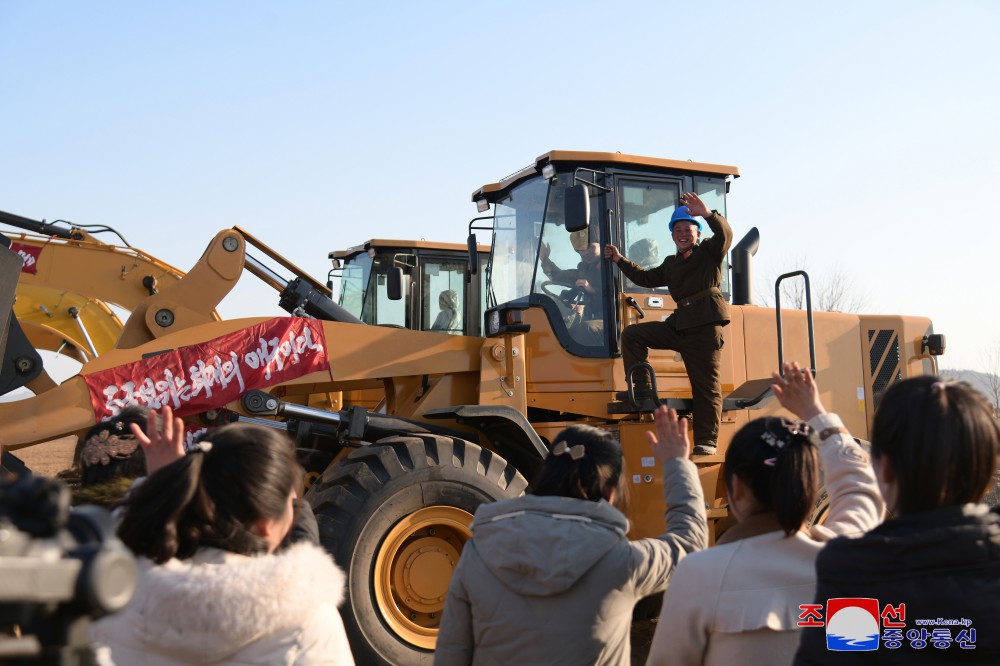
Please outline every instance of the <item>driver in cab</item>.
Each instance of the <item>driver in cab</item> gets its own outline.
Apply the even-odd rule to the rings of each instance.
[[[550,281],[571,289],[563,294],[564,301],[571,307],[571,313],[563,319],[572,336],[584,344],[593,345],[600,344],[603,339],[602,261],[602,248],[598,242],[590,242],[589,228],[568,234],[574,250],[578,253],[580,260],[576,268],[562,269],[555,265],[550,256],[551,251],[548,244],[542,243],[539,250],[540,266],[541,270]]]

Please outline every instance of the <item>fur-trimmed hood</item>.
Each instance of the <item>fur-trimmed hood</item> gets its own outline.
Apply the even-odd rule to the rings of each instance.
[[[179,663],[267,663],[267,658],[258,662],[258,657],[283,651],[302,652],[311,649],[309,633],[343,631],[336,609],[343,597],[344,575],[323,549],[301,542],[278,554],[248,557],[213,549],[201,549],[192,560],[172,560],[159,566],[140,558],[140,579],[134,598],[123,612],[100,621],[95,627],[95,640],[111,646],[115,663],[124,664],[121,656],[134,652],[159,654]],[[335,619],[336,628],[317,626],[318,618]],[[162,663],[154,657],[143,663]]]

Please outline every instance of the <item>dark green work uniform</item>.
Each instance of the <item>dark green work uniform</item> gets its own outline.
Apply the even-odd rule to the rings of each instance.
[[[722,406],[720,380],[720,362],[723,343],[722,328],[730,322],[729,307],[721,292],[721,265],[732,242],[732,230],[725,218],[714,210],[706,220],[715,235],[694,247],[687,259],[677,254],[667,257],[660,266],[646,270],[623,257],[617,262],[621,271],[638,286],[650,288],[667,286],[677,308],[666,320],[633,324],[625,328],[622,335],[622,355],[626,371],[633,365],[647,359],[649,348],[674,350],[680,353],[686,368],[692,388],[695,445],[716,445]]]

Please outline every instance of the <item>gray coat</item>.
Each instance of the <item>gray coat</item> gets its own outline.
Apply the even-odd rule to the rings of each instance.
[[[605,501],[597,502],[560,497],[529,496],[481,506],[475,516],[472,539],[466,544],[450,584],[435,652],[435,665],[508,664],[606,664],[627,665],[630,661],[629,632],[633,608],[638,599],[663,590],[678,561],[686,554],[707,546],[707,529],[703,494],[695,466],[688,459],[673,459],[664,464],[667,530],[661,537],[630,541],[627,537],[628,522],[624,515]]]

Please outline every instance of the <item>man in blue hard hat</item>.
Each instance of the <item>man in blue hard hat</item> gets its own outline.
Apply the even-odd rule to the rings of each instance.
[[[725,218],[716,211],[711,211],[694,192],[680,195],[681,204],[672,215],[669,226],[677,251],[656,267],[644,269],[624,257],[614,245],[606,245],[604,252],[635,285],[650,288],[667,286],[677,308],[666,320],[632,324],[625,328],[622,335],[622,356],[626,372],[636,364],[647,360],[649,348],[675,350],[681,354],[692,386],[694,454],[708,455],[716,453],[722,402],[720,379],[721,350],[724,343],[722,329],[730,320],[728,305],[720,290],[722,263],[732,242],[732,230]],[[653,395],[651,378],[644,371],[637,371],[633,378],[636,401],[657,400],[659,396]],[[715,235],[700,243],[702,224],[696,217],[703,217]]]

